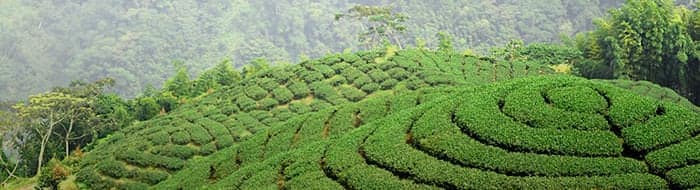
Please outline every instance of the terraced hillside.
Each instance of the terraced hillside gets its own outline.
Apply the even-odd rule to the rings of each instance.
[[[161,182],[187,165],[188,161],[198,159],[242,142],[255,143],[264,138],[253,134],[270,134],[268,128],[291,119],[298,122],[332,126],[325,129],[324,135],[312,138],[302,134],[312,134],[316,132],[303,130],[299,127],[288,128],[296,130],[290,145],[303,144],[321,139],[333,138],[369,121],[384,117],[386,113],[377,102],[402,93],[430,87],[474,86],[526,76],[552,73],[549,68],[540,64],[524,62],[510,63],[499,63],[489,59],[419,50],[404,50],[386,53],[370,52],[330,56],[323,59],[304,62],[297,65],[270,69],[260,73],[226,89],[190,102],[169,114],[136,124],[102,140],[84,157],[78,175],[78,181],[96,189],[115,187],[130,189],[141,189]],[[334,115],[343,116],[338,122],[351,122],[347,129],[331,123]],[[325,115],[301,121],[302,115],[315,112]],[[227,172],[214,172],[213,178]],[[284,146],[270,146],[279,149],[284,152]],[[273,150],[249,150],[269,153]],[[414,105],[396,108],[401,110]],[[352,110],[349,105],[357,105]],[[251,160],[258,159],[251,155]],[[212,166],[212,171],[219,168]],[[278,144],[290,143],[282,141]]]
[[[396,110],[384,118],[361,125],[333,138],[318,138],[294,149],[283,148],[268,156],[260,151],[273,148],[297,140],[323,136],[327,128],[335,126],[324,122],[306,122],[340,113],[342,109],[328,109],[269,128],[268,133],[258,133],[246,141],[228,148],[228,159],[221,162],[200,162],[214,164],[193,169],[197,164],[189,165],[188,174],[193,177],[204,176],[209,178],[199,180],[198,186],[187,186],[190,181],[182,181],[187,174],[180,173],[155,187],[167,189],[187,188],[218,189],[471,189],[682,189],[700,187],[700,115],[684,106],[639,95],[603,82],[568,76],[553,75],[520,79],[474,88],[459,88],[428,93],[432,100],[409,109]],[[400,105],[401,100],[415,95],[394,96],[390,102]],[[296,130],[313,132],[290,136]],[[228,166],[230,174],[221,171]],[[215,164],[228,164],[225,168]]]
[[[700,113],[700,107],[695,106],[694,104],[682,96],[678,95],[676,92],[671,89],[662,87],[660,85],[645,81],[616,80],[599,80],[597,81],[606,82],[612,84],[618,87],[630,90],[640,95],[651,97],[657,99],[671,102],[679,104],[692,109],[693,110]]]

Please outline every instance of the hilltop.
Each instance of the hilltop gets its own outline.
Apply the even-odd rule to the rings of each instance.
[[[395,52],[362,52],[354,54],[335,55],[290,66],[269,69],[220,91],[190,102],[167,115],[133,125],[101,141],[84,159],[77,180],[98,187],[118,186],[124,184],[156,184],[183,168],[189,160],[196,156],[205,156],[243,141],[275,124],[313,112],[318,112],[332,106],[343,107],[347,104],[367,99],[383,99],[391,94],[431,87],[469,86],[507,80],[518,77],[551,73],[551,69],[546,66],[532,62],[505,63],[489,59],[450,53],[415,49]],[[355,126],[384,116],[383,110],[366,110],[358,109],[348,116],[354,119]]]
[[[380,123],[418,120],[413,115],[424,112],[429,105],[442,104],[447,100],[455,105],[470,102],[462,96],[483,91],[480,95],[486,97],[493,89],[539,83],[558,85],[570,81],[608,89],[632,97],[640,97],[629,91],[621,91],[613,85],[629,88],[651,98],[629,99],[631,103],[663,102],[678,109],[690,119],[697,119],[697,114],[686,110],[695,109],[692,104],[676,105],[687,101],[671,91],[643,82],[607,81],[589,81],[584,79],[563,77],[533,78],[527,76],[555,74],[549,67],[532,61],[507,62],[440,51],[411,49],[407,50],[334,55],[289,66],[268,69],[229,87],[189,102],[169,114],[135,124],[102,140],[84,157],[77,175],[77,181],[97,189],[116,187],[128,189],[141,189],[150,186],[163,189],[221,188],[225,187],[256,188],[265,186],[285,188],[319,186],[354,188],[373,187],[374,182],[393,183],[391,179],[398,179],[397,184],[407,188],[429,187],[441,183],[422,181],[423,185],[413,186],[410,182],[425,174],[396,169],[407,165],[398,165],[384,168],[387,180],[368,182],[353,181],[367,178],[353,178],[341,171],[345,166],[334,169],[324,161],[329,151],[344,139],[351,144],[368,136],[372,130],[401,127]],[[538,116],[538,120],[523,121],[524,123],[541,122],[546,127],[559,126],[549,130],[565,129],[594,114],[606,114],[611,102],[604,102],[580,109],[573,103],[562,102],[565,107]],[[658,186],[665,186],[665,181],[653,177],[641,162],[622,162],[636,157],[588,161],[613,167],[604,171],[577,171],[570,169],[571,174],[550,174],[568,176],[626,174],[617,180],[624,181],[628,178],[650,179]],[[575,161],[578,156],[595,156],[624,157],[618,148],[611,152],[582,152],[561,147],[554,150],[539,141],[538,147],[508,149],[500,150],[500,154],[508,154],[515,158],[534,150],[542,159],[549,158],[549,154],[562,155]],[[511,172],[516,175],[550,175],[546,168]],[[590,187],[622,187],[608,185],[616,181],[605,178],[596,179],[601,183],[592,183]],[[556,113],[572,117],[559,124],[551,114]],[[514,187],[539,180],[528,178],[524,181],[515,180]],[[377,161],[367,161],[371,168],[355,168],[363,170],[381,167]],[[453,184],[443,184],[436,187],[449,188],[469,188]],[[559,95],[569,102],[572,95],[563,90]],[[597,128],[608,124],[598,116]],[[505,166],[488,166],[508,170],[516,164]],[[577,180],[566,178],[569,186],[577,184]],[[403,133],[403,141],[417,142]],[[524,107],[514,110],[525,113],[531,108]],[[599,95],[583,89],[585,95]],[[479,87],[490,83],[498,83],[489,87]],[[527,120],[528,115],[521,115],[519,119]],[[493,179],[509,180],[495,175]],[[581,139],[574,137],[569,138],[575,142]],[[526,79],[507,82],[522,77]],[[354,150],[342,148],[344,152]],[[445,159],[443,155],[432,155]],[[542,185],[554,183],[550,180]]]
[[[567,76],[540,76],[514,80],[475,88],[457,88],[430,93],[431,101],[415,106],[405,101],[415,98],[416,94],[406,94],[390,100],[390,105],[414,107],[396,111],[384,118],[357,127],[335,138],[320,139],[328,125],[308,124],[305,120],[341,113],[343,109],[331,109],[277,126],[215,156],[196,161],[180,173],[159,185],[154,189],[223,189],[303,189],[311,187],[315,189],[460,189],[569,189],[573,188],[594,189],[647,189],[692,188],[698,186],[698,167],[692,160],[696,159],[697,136],[700,131],[700,115],[683,106],[640,96],[605,83]],[[299,139],[315,139],[305,143],[285,145]],[[690,153],[679,157],[678,152]],[[300,134],[293,131],[309,131]]]

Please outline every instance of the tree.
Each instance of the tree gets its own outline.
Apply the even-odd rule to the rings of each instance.
[[[259,58],[254,60],[244,67],[243,67],[242,71],[243,75],[243,78],[249,78],[262,71],[271,67],[271,66],[268,60],[263,58]]]
[[[34,132],[40,140],[40,148],[37,163],[37,168],[41,168],[42,164],[44,161],[44,154],[51,135],[55,134],[55,128],[61,124],[64,121],[73,119],[79,111],[77,105],[82,105],[86,100],[82,98],[78,98],[59,92],[51,92],[47,93],[31,96],[27,104],[19,104],[14,107],[18,112],[18,116],[25,125]],[[70,138],[70,133],[66,135]],[[37,176],[40,170],[37,170]]]
[[[95,116],[98,120],[95,128],[93,133],[94,134],[92,141],[96,140],[96,138],[100,138],[104,137],[108,134],[127,126],[134,119],[133,114],[129,111],[130,107],[128,103],[123,99],[115,94],[103,94],[96,97],[93,103],[94,108],[93,109]]]
[[[518,59],[528,59],[524,57],[521,55],[524,46],[525,46],[523,41],[518,39],[516,40],[512,40],[507,43],[504,47],[492,48],[491,51],[492,56],[499,59],[510,61],[514,61]]]
[[[620,8],[611,11],[608,17],[596,21],[597,29],[577,39],[577,45],[589,61],[584,61],[582,72],[587,77],[619,78],[651,81],[676,90],[681,94],[688,96],[692,95],[693,88],[689,88],[693,72],[692,60],[697,54],[693,39],[693,24],[689,25],[687,9],[680,7],[675,7],[672,0],[629,0]]]
[[[450,52],[454,52],[454,48],[452,44],[453,39],[452,38],[450,35],[445,32],[440,32],[436,35],[438,35],[439,42],[438,51]]]
[[[240,72],[234,70],[230,60],[225,60],[216,65],[213,69],[213,74],[215,75],[216,81],[219,84],[224,86],[228,86],[233,84],[241,79]]]
[[[147,97],[141,97],[134,100],[134,104],[133,107],[134,111],[134,115],[136,119],[142,121],[147,120],[157,115],[159,112],[161,108],[160,106],[153,97]]]
[[[340,13],[335,15],[335,20],[337,21],[343,18],[350,18],[364,23],[362,31],[358,37],[359,41],[365,44],[367,48],[376,47],[385,42],[392,42],[397,45],[401,50],[402,46],[399,39],[399,35],[404,34],[406,30],[406,26],[404,24],[409,17],[400,13],[394,13],[392,7],[384,6],[355,5],[344,14]]]
[[[19,162],[10,160],[5,154],[4,148],[0,148],[0,156],[0,173],[0,187],[4,186],[10,179],[16,177],[15,174],[19,166]],[[2,137],[5,136],[11,135],[14,133],[7,133],[10,131],[16,130],[17,124],[17,119],[15,114],[10,112],[2,111],[0,109],[0,134],[4,134],[0,138],[0,145],[5,145],[5,139]]]
[[[176,75],[165,83],[163,88],[165,91],[169,91],[173,93],[176,97],[190,97],[191,95],[191,88],[192,86],[189,75],[186,68],[183,66],[178,66],[180,67],[177,71]]]
[[[94,112],[90,106],[90,102],[83,98],[77,98],[70,104],[66,105],[67,107],[65,113],[63,113],[66,117],[67,123],[63,122],[60,126],[62,127],[63,131],[62,135],[64,143],[64,155],[69,155],[70,151],[70,141],[80,139],[89,135],[91,135],[90,130],[86,129],[88,125],[83,125],[78,128],[79,122],[83,122],[94,119]],[[74,134],[77,130],[76,129],[80,130],[83,133],[79,136],[74,136]]]

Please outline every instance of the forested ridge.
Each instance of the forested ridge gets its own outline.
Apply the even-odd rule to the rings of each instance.
[[[437,46],[437,33],[443,31],[455,38],[454,45],[459,49],[470,49],[482,53],[490,47],[503,44],[511,39],[521,38],[526,42],[557,42],[560,34],[568,35],[592,29],[592,19],[603,15],[607,9],[618,6],[623,0],[605,1],[542,1],[538,0],[516,1],[483,1],[469,0],[432,2],[424,1],[368,1],[356,0],[327,2],[309,1],[223,1],[160,1],[43,1],[7,0],[0,3],[0,67],[0,100],[19,100],[29,95],[48,90],[54,86],[64,86],[74,80],[93,81],[107,76],[116,79],[115,91],[130,98],[141,93],[148,86],[160,87],[163,81],[174,73],[171,62],[179,60],[195,75],[225,59],[230,59],[238,68],[257,58],[263,58],[273,62],[295,62],[305,57],[320,57],[328,53],[348,50],[363,50],[366,46],[357,41],[357,34],[361,32],[362,23],[351,20],[334,21],[334,14],[344,12],[356,4],[373,5],[386,5],[408,17],[405,34],[398,37],[402,43],[416,45],[417,40],[430,46]]]
[[[7,101],[0,101],[0,189],[438,189],[700,189],[700,85],[700,12],[693,1],[650,0],[606,1],[455,1],[434,3],[405,1],[278,2],[214,1],[130,1],[118,2],[68,1],[35,2],[12,0],[0,3],[0,37],[2,80],[29,79],[20,83],[0,83]]]

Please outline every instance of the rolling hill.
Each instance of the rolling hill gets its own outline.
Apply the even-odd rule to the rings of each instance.
[[[396,188],[400,189],[545,188],[689,188],[698,186],[698,155],[669,156],[679,151],[694,152],[699,145],[695,142],[700,128],[700,116],[691,110],[696,108],[678,95],[651,83],[639,82],[589,80],[567,76],[536,76],[554,74],[550,68],[535,62],[505,62],[484,58],[437,51],[410,49],[405,50],[334,55],[289,66],[272,68],[224,89],[191,101],[170,113],[131,126],[98,142],[81,162],[76,180],[94,189],[142,189],[150,187],[157,189],[297,189],[301,188],[338,189]]]
[[[309,122],[308,120],[343,112],[336,109],[330,109],[271,128],[267,133],[259,134],[247,141],[203,159],[195,161],[186,169],[160,184],[155,189],[388,189],[644,189],[693,188],[698,186],[697,142],[700,131],[700,116],[684,106],[641,96],[605,83],[567,76],[545,76],[521,79],[480,87],[433,91],[426,96],[433,100],[408,109],[401,109],[386,117],[355,128],[335,138],[323,138],[328,127],[343,126]],[[390,100],[390,105],[413,105],[411,100],[421,93],[409,93]]]

